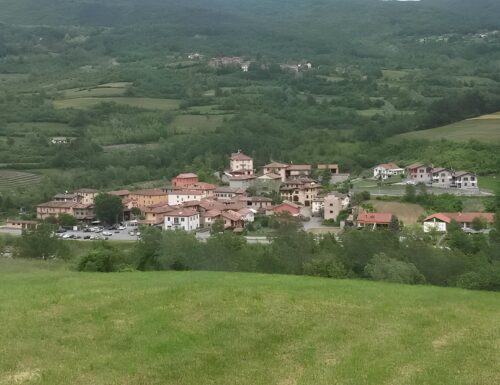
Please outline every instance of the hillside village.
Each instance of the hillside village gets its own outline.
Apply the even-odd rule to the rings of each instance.
[[[224,230],[242,233],[257,219],[286,213],[306,224],[313,218],[317,219],[316,227],[326,229],[341,229],[345,226],[363,228],[389,227],[393,223],[401,224],[394,212],[377,212],[365,208],[358,202],[353,202],[353,193],[336,191],[334,186],[338,187],[349,181],[350,175],[341,171],[337,164],[296,164],[273,161],[256,170],[253,159],[240,150],[230,155],[228,167],[220,176],[220,185],[200,181],[197,174],[190,172],[182,173],[173,178],[169,187],[151,189],[106,191],[108,195],[120,197],[124,209],[120,221],[145,226],[156,226],[166,230],[199,231],[210,228],[217,222],[222,223]],[[463,190],[478,190],[477,176],[473,173],[416,163],[403,168],[394,163],[385,163],[373,167],[373,180],[380,182],[400,177],[405,185],[424,185],[436,188]],[[55,219],[64,214],[75,218],[83,227],[101,224],[95,214],[95,199],[101,192],[94,189],[80,189],[55,195],[52,200],[36,205],[36,218],[41,221]],[[465,231],[472,231],[472,223],[476,218],[490,225],[493,221],[493,213],[433,213],[422,221],[423,231],[446,231],[446,224],[456,220]],[[36,225],[36,221],[8,220],[7,227],[21,229]]]

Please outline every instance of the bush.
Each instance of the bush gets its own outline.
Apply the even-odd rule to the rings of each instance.
[[[306,275],[322,277],[333,278],[346,278],[348,275],[348,271],[344,264],[334,256],[325,256],[312,259],[311,261],[304,264],[304,274]]]
[[[372,279],[380,281],[385,281],[406,284],[420,284],[426,282],[423,276],[413,264],[387,257],[383,252],[379,254],[375,255],[365,268],[365,274]]]
[[[120,257],[120,256],[116,250],[109,248],[101,247],[101,248],[94,250],[85,256],[82,257],[78,263],[77,268],[78,271],[95,272],[111,272],[122,271],[128,267]]]

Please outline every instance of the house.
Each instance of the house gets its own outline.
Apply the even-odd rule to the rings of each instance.
[[[237,211],[245,223],[250,223],[254,222],[255,218],[255,215],[256,211],[252,209],[247,208],[243,208]]]
[[[167,203],[170,205],[179,205],[185,202],[194,201],[200,201],[207,196],[205,196],[204,192],[200,191],[192,190],[174,190],[168,194]]]
[[[132,203],[133,207],[138,207],[140,208],[160,204],[170,204],[168,198],[168,194],[160,189],[144,189],[130,192],[129,198]]]
[[[164,223],[164,219],[167,214],[175,210],[177,208],[167,205],[162,204],[160,205],[152,206],[140,209],[144,219],[139,221],[139,223],[144,225],[153,226],[161,225]]]
[[[281,204],[278,205],[271,209],[273,214],[277,214],[288,213],[293,216],[299,216],[301,211],[301,207],[298,205],[291,202],[286,201]]]
[[[324,219],[327,220],[337,221],[338,216],[342,210],[346,210],[349,206],[350,202],[350,199],[348,195],[336,192],[332,192],[325,196],[324,201]]]
[[[317,167],[318,170],[330,170],[331,174],[334,175],[339,174],[339,168],[338,164],[318,164]]]
[[[493,223],[495,215],[494,213],[468,212],[464,213],[436,213],[431,215],[424,219],[423,226],[424,233],[434,230],[441,232],[447,232],[447,226],[453,221],[458,222],[464,231],[472,231],[472,223],[476,217],[489,224]]]
[[[24,220],[14,220],[8,219],[5,226],[4,227],[9,229],[24,230],[28,230],[36,228],[38,223],[36,221]]]
[[[318,195],[317,197],[312,199],[311,204],[311,211],[313,216],[317,216],[321,214],[323,212],[324,208],[324,196],[322,196]]]
[[[242,197],[246,195],[246,190],[242,188],[238,188],[226,186],[220,186],[222,187],[217,187],[214,191],[214,195],[217,199],[222,200],[231,199],[237,197]]]
[[[285,171],[286,179],[296,179],[301,178],[310,177],[312,172],[312,166],[310,165],[293,165],[293,164],[288,166],[288,167]]]
[[[252,182],[257,178],[253,175],[236,175],[229,177],[229,186],[233,188],[240,188],[246,190],[252,185]]]
[[[379,165],[375,167],[373,171],[374,177],[376,179],[382,179],[384,180],[397,175],[403,175],[405,174],[405,170],[394,163],[385,163]]]
[[[221,213],[223,213],[219,210],[213,209],[215,210],[210,210],[205,212],[201,214],[201,223],[203,227],[207,227],[210,228],[213,224],[216,221],[221,219]]]
[[[99,193],[99,191],[98,190],[82,188],[83,189],[76,190],[74,193],[79,197],[78,201],[83,204],[94,204],[95,198]]]
[[[61,202],[78,202],[79,198],[76,194],[69,193],[65,192],[67,193],[56,194],[53,198],[54,201]]]
[[[471,190],[478,189],[478,181],[477,176],[476,174],[465,171],[459,171],[453,174],[453,183],[456,188],[461,189],[466,189]]]
[[[265,193],[274,192],[278,193],[282,182],[282,179],[280,175],[273,173],[269,173],[259,176],[252,182],[251,187],[255,189],[256,193],[260,194]]]
[[[421,183],[428,184],[432,183],[432,167],[421,163],[415,163],[405,168],[406,179],[411,182],[415,184]]]
[[[431,182],[433,187],[445,188],[449,188],[453,186],[454,178],[454,171],[446,168],[433,168],[432,171],[432,180]]]
[[[240,150],[237,152],[231,154],[230,161],[230,172],[233,176],[238,175],[248,175],[246,176],[254,175],[253,159],[245,154]]]
[[[205,198],[213,197],[217,186],[214,185],[209,183],[201,182],[199,182],[194,184],[189,187],[189,190],[201,192]]]
[[[72,216],[79,220],[84,221],[91,221],[95,218],[94,205],[85,205],[77,202],[71,201],[54,201],[43,203],[36,206],[37,212],[37,218],[42,220],[46,219],[50,217],[58,218],[60,215],[65,214]]]
[[[272,162],[264,166],[263,170],[263,174],[266,175],[278,175],[283,183],[284,182],[285,182],[287,177],[286,176],[286,171],[289,166],[289,164],[277,162]]]
[[[292,179],[288,180],[284,183],[280,189],[280,195],[282,199],[290,201],[296,203],[302,204],[306,206],[311,206],[312,200],[316,198],[320,192],[322,188],[320,184],[313,180],[308,178],[302,178],[300,179]]]
[[[196,174],[192,173],[182,173],[173,178],[171,182],[174,189],[180,189],[187,188],[199,182],[198,177]]]
[[[254,196],[252,197],[240,198],[245,201],[248,208],[251,208],[257,211],[264,211],[272,206],[272,199],[270,198],[258,196]]]
[[[237,229],[244,228],[244,222],[242,217],[239,213],[232,210],[226,210],[228,211],[223,211],[221,214],[221,218],[224,222],[224,228],[227,229]]]
[[[200,227],[200,214],[194,210],[190,209],[185,209],[183,208],[168,212],[164,218],[164,226],[165,230],[177,230],[194,231]]]
[[[115,191],[111,191],[107,193],[110,195],[112,195],[120,197],[122,200],[123,201],[129,198],[131,193],[129,190],[117,190]]]
[[[365,227],[369,227],[374,229],[378,227],[388,227],[391,221],[393,215],[390,213],[376,213],[368,212],[361,210],[358,214],[356,222],[357,222],[357,226],[361,228]]]
[[[54,145],[67,144],[68,144],[75,140],[75,138],[65,137],[53,137],[50,139],[50,143]]]

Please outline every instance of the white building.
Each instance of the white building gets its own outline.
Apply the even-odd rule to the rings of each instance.
[[[387,163],[385,164],[381,164],[375,167],[374,170],[374,178],[379,179],[377,178],[385,179],[390,178],[388,177],[399,175],[403,175],[405,174],[405,170],[394,163]]]
[[[191,209],[180,209],[167,213],[164,219],[165,230],[178,230],[193,231],[200,228],[200,217],[199,213]]]
[[[207,196],[203,191],[186,190],[175,190],[168,193],[168,205],[172,206],[179,205],[185,202],[192,201],[199,201]]]
[[[231,174],[242,175],[254,175],[254,170],[253,159],[245,154],[240,150],[237,152],[231,154],[230,163],[230,170]]]
[[[315,198],[314,198],[311,203],[311,210],[313,215],[319,215],[324,208],[324,198],[323,196],[319,196]]]

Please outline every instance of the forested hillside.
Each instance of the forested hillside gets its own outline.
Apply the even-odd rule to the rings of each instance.
[[[57,190],[79,187],[113,188],[152,180],[162,181],[181,171],[194,170],[207,177],[226,166],[228,153],[240,147],[254,156],[259,167],[271,158],[297,162],[338,162],[343,170],[356,173],[383,161],[411,162],[426,161],[488,175],[499,171],[499,132],[491,130],[478,141],[463,142],[420,140],[390,142],[393,135],[448,125],[472,117],[500,111],[500,9],[496,1],[432,0],[417,2],[379,1],[375,0],[245,1],[214,0],[208,1],[110,0],[106,1],[60,0],[0,0],[0,82],[0,166],[33,174],[30,180],[42,180],[43,189],[23,189],[14,194],[16,183],[2,188],[18,206],[44,200]],[[235,57],[249,66],[246,73],[239,64],[223,66],[213,65],[212,58]],[[48,144],[53,136],[71,137],[73,142],[63,147]]]

